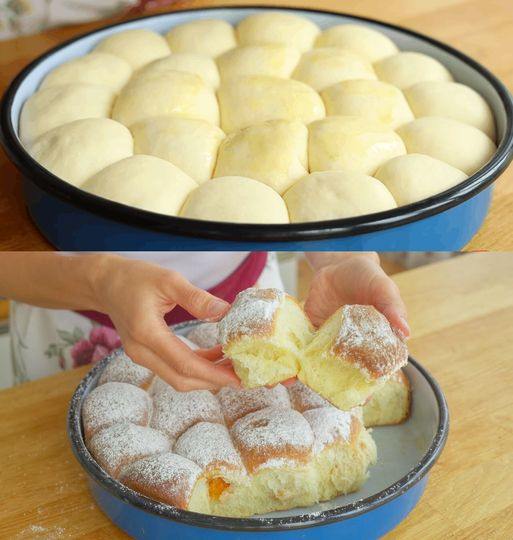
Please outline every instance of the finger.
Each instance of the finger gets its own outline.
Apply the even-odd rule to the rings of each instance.
[[[146,367],[175,389],[179,391],[187,391],[203,389],[208,390],[216,390],[216,386],[205,380],[190,378],[186,378],[181,375],[169,365],[163,361],[152,351],[143,345],[139,344],[133,344],[126,347],[127,353],[133,361]]]
[[[293,377],[280,382],[282,383],[281,384],[286,387],[290,387],[296,383],[297,379],[297,377]]]
[[[172,295],[173,300],[195,317],[202,320],[215,321],[219,320],[230,308],[230,303],[218,298],[204,290],[193,285],[181,275],[177,273],[173,274],[172,287],[173,290]]]
[[[196,349],[194,352],[198,355],[210,361],[216,361],[220,359],[223,355],[222,346],[218,345],[208,349]]]
[[[208,360],[199,356],[186,345],[178,338],[172,334],[162,321],[160,329],[154,331],[147,344],[155,354],[173,367],[178,373],[187,378],[195,378],[213,383],[217,387],[230,386],[239,387],[239,381],[232,369],[224,366],[217,366]]]
[[[404,339],[410,337],[410,329],[407,320],[406,307],[400,295],[400,291],[394,282],[386,275],[381,281],[378,294],[374,305],[388,320],[392,327],[396,329],[400,336]]]

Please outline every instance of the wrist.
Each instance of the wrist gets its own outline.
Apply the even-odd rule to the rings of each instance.
[[[97,311],[106,312],[106,308],[104,303],[107,295],[109,284],[112,284],[112,279],[115,274],[113,270],[114,263],[121,257],[108,253],[99,253],[95,254],[82,256],[82,264],[86,265],[84,274],[86,277],[84,290],[87,297],[87,301],[91,308]]]
[[[315,270],[319,270],[328,266],[332,266],[340,264],[350,260],[359,259],[368,259],[374,262],[375,264],[380,265],[380,260],[378,254],[373,251],[371,252],[307,252],[305,255],[311,266]]]

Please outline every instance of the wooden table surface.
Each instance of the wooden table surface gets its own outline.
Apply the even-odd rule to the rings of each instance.
[[[432,471],[427,489],[419,504],[402,524],[389,535],[388,539],[510,539],[513,508],[513,376],[513,345],[511,338],[513,319],[513,254],[496,253],[490,254],[474,253],[394,275],[408,307],[413,336],[409,343],[411,354],[425,365],[439,382],[447,397],[451,416],[451,428],[446,448]],[[0,392],[0,455],[2,487],[0,498],[0,538],[92,538],[127,538],[98,509],[89,493],[85,476],[72,454],[66,435],[66,413],[70,396],[88,368],[80,368]]]
[[[496,74],[509,88],[513,88],[513,61],[510,53],[513,42],[513,10],[510,0],[387,0],[386,6],[379,0],[361,0],[350,2],[339,2],[335,0],[281,0],[273,2],[268,0],[251,1],[245,0],[190,0],[174,2],[174,9],[204,6],[208,5],[275,4],[303,7],[311,6],[376,18],[408,27],[446,42],[475,58]],[[27,215],[21,196],[20,175],[0,149],[0,250],[38,250],[51,248],[34,226]],[[119,18],[95,23],[50,30],[40,34],[0,43],[0,92],[4,89],[12,78],[32,59],[65,40],[110,22],[117,22]],[[497,182],[492,207],[483,227],[465,249],[471,250],[504,250],[513,249],[513,169],[511,166]]]

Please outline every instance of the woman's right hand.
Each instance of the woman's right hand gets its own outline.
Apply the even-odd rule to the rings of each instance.
[[[215,389],[225,386],[240,387],[240,382],[230,365],[217,365],[212,362],[222,357],[220,346],[209,350],[192,350],[170,331],[164,319],[164,315],[179,305],[198,319],[218,321],[230,307],[228,303],[193,285],[178,273],[143,261],[129,259],[110,254],[100,255],[91,283],[98,310],[108,314],[113,322],[128,356],[134,361],[148,368],[179,391],[187,391],[197,389]]]

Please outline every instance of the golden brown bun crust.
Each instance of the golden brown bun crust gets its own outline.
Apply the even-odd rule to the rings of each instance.
[[[408,350],[403,340],[398,336],[385,317],[372,306],[364,305],[346,305],[339,309],[342,315],[340,331],[332,347],[332,353],[351,363],[374,379],[390,376],[408,362]]]

